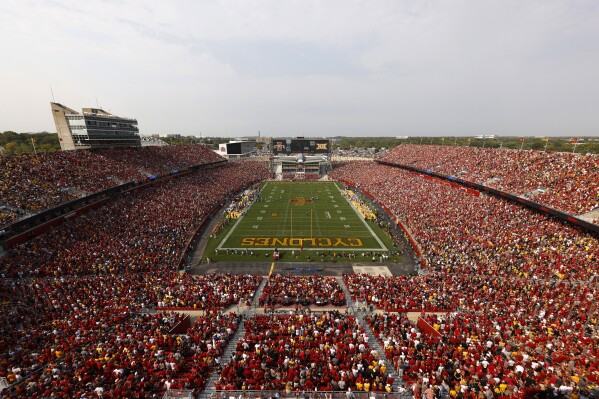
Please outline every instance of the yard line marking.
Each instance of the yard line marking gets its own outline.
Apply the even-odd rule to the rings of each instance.
[[[388,250],[388,249],[382,242],[378,236],[361,216],[359,212],[354,206],[352,203],[346,200],[351,207],[355,212],[358,217],[363,223],[364,225],[372,235],[373,237],[377,242],[383,250]],[[340,194],[343,195],[341,190],[338,185],[335,184]]]
[[[231,229],[219,244],[217,247],[219,250],[222,249],[223,244],[224,244],[235,230],[238,225],[243,218],[243,217],[239,218],[238,218],[236,222]]]

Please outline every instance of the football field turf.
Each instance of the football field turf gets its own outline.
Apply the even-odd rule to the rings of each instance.
[[[218,250],[247,250],[302,249],[306,251],[386,251],[389,250],[373,229],[379,229],[369,225],[358,211],[343,195],[339,184],[332,182],[265,182],[261,189],[260,196],[234,224],[217,246]]]

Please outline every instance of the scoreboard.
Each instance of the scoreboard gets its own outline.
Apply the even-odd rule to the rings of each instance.
[[[273,139],[272,142],[273,153],[276,155],[281,155],[283,154],[288,155],[293,153],[316,154],[326,154],[330,153],[330,141],[326,139],[317,139],[313,140],[307,139],[288,139],[285,138],[281,139]]]

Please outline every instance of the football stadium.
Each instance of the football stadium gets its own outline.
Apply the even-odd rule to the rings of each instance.
[[[154,0],[0,1],[0,293],[0,399],[599,399],[599,0],[414,1],[410,0]]]
[[[5,156],[1,159],[2,255],[0,262],[2,307],[0,375],[5,398],[255,398],[276,397],[441,398],[548,397],[578,394],[580,398],[597,395],[598,338],[597,277],[599,270],[598,222],[599,156],[526,150],[402,144],[372,160],[321,161],[329,165],[307,180],[303,163],[311,154],[291,154],[297,165],[283,171],[272,158],[256,157],[227,160],[201,144],[186,145],[107,148]]]

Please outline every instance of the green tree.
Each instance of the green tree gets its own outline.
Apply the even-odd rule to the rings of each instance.
[[[13,141],[9,142],[4,145],[5,151],[6,154],[8,155],[13,154],[17,145],[17,142]]]

